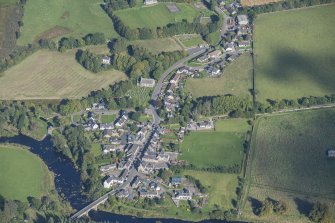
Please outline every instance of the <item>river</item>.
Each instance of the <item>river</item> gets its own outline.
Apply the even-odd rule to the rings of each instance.
[[[24,135],[18,135],[13,137],[0,137],[0,143],[10,143],[19,144],[31,148],[31,152],[39,156],[45,163],[48,166],[49,170],[53,172],[55,177],[55,187],[58,193],[68,200],[72,207],[78,210],[86,206],[88,203],[80,193],[80,173],[76,169],[71,161],[67,158],[54,151],[50,140],[50,136],[45,137],[41,142]],[[158,221],[164,223],[185,223],[190,222],[174,219],[141,218],[125,215],[120,215],[102,211],[90,211],[90,218],[95,221],[107,222],[132,223],[155,223]],[[226,221],[210,220],[202,221],[202,223],[222,223]],[[233,222],[236,223],[243,223],[241,222]]]

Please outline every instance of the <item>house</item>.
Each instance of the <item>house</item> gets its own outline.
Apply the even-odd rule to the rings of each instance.
[[[105,124],[100,124],[99,127],[100,130],[110,130],[114,128],[114,127],[113,123],[109,123]]]
[[[113,130],[109,129],[104,129],[103,132],[103,137],[105,138],[109,138],[113,136]]]
[[[199,129],[209,129],[213,128],[213,126],[211,122],[209,121],[205,121],[197,123],[198,130]]]
[[[152,154],[147,154],[143,156],[142,159],[143,161],[153,163],[157,163],[158,161],[158,159],[156,159],[156,155]]]
[[[173,186],[177,186],[181,184],[182,182],[182,178],[180,177],[172,177],[171,180],[171,185]]]
[[[115,122],[115,126],[118,127],[122,127],[126,122],[128,118],[126,114],[124,114]]]
[[[156,4],[159,2],[156,0],[145,0],[144,3],[144,5],[151,5]]]
[[[179,200],[190,200],[192,199],[192,195],[188,189],[184,188],[184,189],[179,191],[175,191],[175,195],[174,199]]]
[[[203,62],[207,62],[208,60],[209,59],[207,54],[202,56],[198,58],[197,57],[197,61],[203,63]]]
[[[232,43],[229,43],[225,44],[224,48],[226,52],[230,52],[235,50],[234,44]]]
[[[122,189],[116,194],[117,199],[118,198],[125,198],[129,196],[129,194],[130,196],[129,191]]]
[[[163,153],[159,153],[157,156],[157,160],[159,161],[168,162],[170,157],[168,154]]]
[[[102,149],[104,154],[108,154],[108,153],[116,151],[116,150],[119,148],[113,145],[104,145],[102,146],[103,148]]]
[[[143,198],[152,198],[159,197],[159,194],[155,191],[147,190],[143,189],[139,191],[139,196]]]
[[[102,64],[106,65],[110,65],[111,61],[110,63],[111,59],[109,56],[103,56],[102,59]]]
[[[125,181],[121,178],[117,177],[113,175],[111,176],[107,179],[104,182],[104,188],[108,188],[107,189],[111,187],[112,185],[117,184],[121,184]]]
[[[238,24],[242,26],[243,25],[247,25],[248,23],[248,19],[247,15],[239,15],[238,17],[237,15],[237,20]]]
[[[228,28],[231,28],[235,26],[235,22],[233,18],[231,17],[230,16],[227,20],[227,24]]]
[[[335,158],[335,150],[328,150],[328,157],[330,157]]]
[[[231,62],[235,60],[238,56],[237,54],[232,54],[228,56],[227,61]]]
[[[111,137],[109,140],[111,144],[116,145],[120,145],[121,143],[121,139],[115,137]]]
[[[140,77],[139,81],[138,81],[137,85],[141,87],[148,87],[153,88],[155,85],[155,81],[154,79],[144,78]]]
[[[149,183],[150,190],[151,189],[156,191],[160,191],[161,189],[157,182],[152,181],[152,182]]]
[[[179,68],[176,73],[179,74],[184,74],[188,75],[188,74],[192,73],[192,70],[191,70],[187,67],[184,66],[184,67]]]
[[[215,67],[213,67],[209,70],[209,74],[212,76],[218,76],[221,72],[221,70]]]
[[[250,45],[250,42],[248,41],[242,41],[238,43],[238,46],[241,47],[246,47]]]
[[[173,74],[175,75],[171,78],[170,83],[171,84],[177,84],[179,81],[181,74],[179,73],[175,73],[177,74]]]
[[[219,50],[215,50],[215,51],[208,53],[208,57],[214,59],[215,59],[221,56],[222,52]]]
[[[106,172],[116,169],[116,164],[108,164],[110,165],[105,165],[100,167],[100,171],[102,172]]]
[[[131,187],[136,188],[141,184],[141,181],[139,177],[137,176],[135,177],[134,177],[133,181],[131,183]]]

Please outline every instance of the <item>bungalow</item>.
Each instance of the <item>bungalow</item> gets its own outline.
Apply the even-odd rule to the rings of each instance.
[[[248,23],[248,19],[247,15],[241,15],[237,16],[237,21],[239,25],[247,25]]]
[[[106,65],[110,65],[111,61],[110,63],[111,59],[109,56],[103,56],[102,59],[102,64]]]
[[[223,53],[219,50],[215,50],[215,51],[208,53],[208,57],[214,59],[215,59],[221,56],[222,54]]]
[[[159,2],[156,0],[145,0],[144,3],[144,5],[151,5],[156,4]]]
[[[137,85],[141,87],[148,87],[153,88],[155,85],[155,81],[154,79],[144,78],[140,77],[139,81],[138,81]]]

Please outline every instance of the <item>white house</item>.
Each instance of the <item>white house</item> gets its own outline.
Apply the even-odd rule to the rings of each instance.
[[[110,188],[112,185],[117,184],[122,184],[124,182],[123,178],[119,178],[115,176],[111,175],[113,176],[111,176],[107,179],[104,182],[104,188]]]
[[[105,56],[103,57],[102,58],[102,64],[109,65],[110,65],[111,61],[110,63],[111,59],[109,56]]]
[[[144,5],[151,5],[156,4],[159,2],[156,0],[145,0],[144,3]]]
[[[239,15],[238,17],[237,15],[237,20],[239,25],[247,25],[248,23],[248,19],[247,15]]]

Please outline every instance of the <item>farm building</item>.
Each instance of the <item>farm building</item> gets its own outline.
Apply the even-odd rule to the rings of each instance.
[[[329,150],[328,153],[328,157],[330,157],[335,158],[335,150]]]
[[[104,56],[103,58],[102,56],[102,64],[109,65],[110,65],[110,59],[112,59],[108,56]]]
[[[238,17],[237,15],[238,24],[241,25],[247,25],[248,23],[248,19],[247,15],[239,15]]]
[[[144,78],[141,77],[137,85],[141,87],[149,87],[151,88],[155,86],[155,81],[154,79]]]
[[[144,3],[146,5],[152,5],[157,3],[157,0],[145,0]]]

